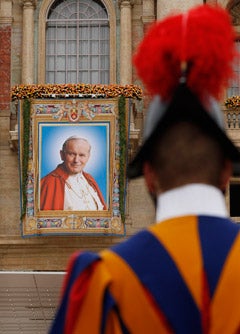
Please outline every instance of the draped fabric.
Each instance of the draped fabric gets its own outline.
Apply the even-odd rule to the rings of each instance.
[[[152,226],[148,229],[140,232],[133,237],[109,250],[105,250],[98,254],[88,252],[74,254],[70,261],[64,286],[61,304],[52,327],[51,334],[93,333],[135,333],[139,334],[152,333],[213,333],[240,333],[240,242],[239,227],[228,219],[204,216],[187,216],[168,220]]]

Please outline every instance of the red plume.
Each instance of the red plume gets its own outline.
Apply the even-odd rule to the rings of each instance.
[[[201,5],[190,10],[186,13],[167,17],[163,21],[155,22],[146,34],[139,46],[133,60],[139,76],[142,80],[151,95],[160,94],[163,99],[168,100],[178,85],[182,72],[181,66],[186,64],[186,81],[188,86],[198,97],[202,99],[207,95],[211,95],[218,99],[224,88],[227,87],[228,82],[233,76],[233,70],[232,65],[236,52],[234,42],[235,34],[231,22],[230,16],[223,8],[206,5]]]

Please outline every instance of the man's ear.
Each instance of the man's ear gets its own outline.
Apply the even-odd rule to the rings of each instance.
[[[156,173],[152,166],[148,163],[150,162],[145,162],[143,166],[143,173],[145,180],[146,185],[148,190],[150,194],[154,194],[155,195],[157,194],[159,189],[158,188],[158,181]]]
[[[60,156],[62,161],[64,161],[65,157],[65,154],[63,150],[60,150]]]
[[[233,168],[232,162],[230,160],[226,159],[224,162],[224,166],[222,170],[220,182],[220,189],[223,191],[225,191],[230,178],[232,176]]]

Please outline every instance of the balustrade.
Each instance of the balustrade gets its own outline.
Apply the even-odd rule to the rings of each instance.
[[[236,109],[234,109],[224,110],[225,120],[225,125],[226,129],[240,129],[240,108]],[[239,131],[239,135],[240,137],[240,133]]]

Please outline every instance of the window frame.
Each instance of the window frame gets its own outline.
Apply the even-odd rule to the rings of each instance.
[[[232,216],[231,213],[231,191],[230,189],[231,185],[236,185],[240,187],[240,176],[235,176],[230,178],[226,191],[226,195],[225,195],[227,207],[231,220],[239,224],[240,222],[240,213],[238,217],[237,215]]]
[[[45,59],[46,51],[46,26],[47,16],[50,9],[52,5],[55,0],[43,0],[43,2],[39,12],[39,26],[38,24],[39,31],[38,54],[38,83],[42,84],[46,83],[46,57]],[[109,51],[109,84],[116,84],[116,19],[115,10],[113,4],[110,0],[101,0],[106,9],[108,14],[110,32],[109,41],[110,48]]]
[[[236,73],[238,73],[236,81],[238,82],[238,86],[235,87],[231,86],[231,83],[229,86],[226,90],[226,98],[229,98],[233,96],[240,95],[240,70],[236,71]],[[236,40],[234,41],[239,44],[238,48],[240,52],[240,36],[237,36]],[[234,88],[238,88],[238,94],[234,94],[230,93]],[[239,65],[240,61],[238,59],[238,64],[236,65]]]

